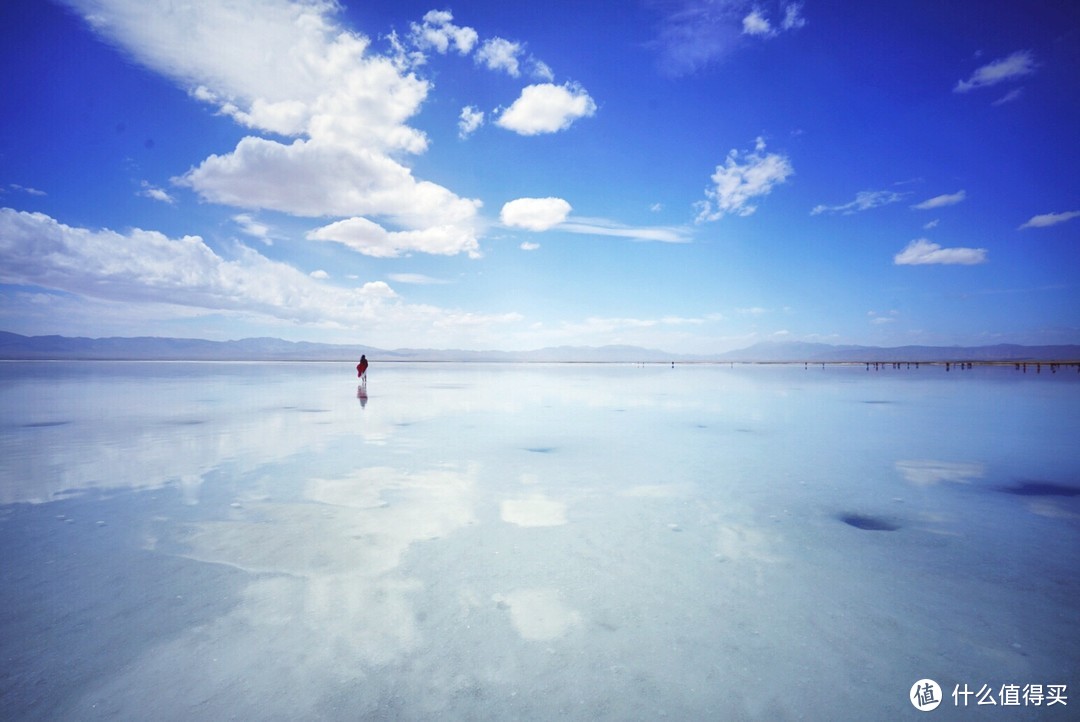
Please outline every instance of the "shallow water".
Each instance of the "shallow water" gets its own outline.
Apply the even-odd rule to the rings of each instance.
[[[0,702],[8,719],[853,719],[917,717],[907,695],[917,679],[932,678],[945,690],[938,717],[1070,718],[1080,699],[1051,707],[957,708],[950,693],[958,686],[1064,684],[1077,693],[1080,535],[1080,373],[1020,373],[1010,368],[870,370],[852,367],[375,364],[362,395],[350,364],[0,363]]]

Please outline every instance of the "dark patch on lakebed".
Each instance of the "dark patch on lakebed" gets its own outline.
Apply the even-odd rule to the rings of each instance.
[[[874,531],[895,531],[901,528],[899,524],[881,517],[863,514],[853,513],[840,513],[836,518],[848,525],[861,530]]]
[[[548,454],[553,453],[557,449],[554,447],[526,447],[525,450],[533,453]]]
[[[1001,492],[1019,496],[1060,496],[1069,497],[1080,496],[1080,488],[1051,482],[1033,480],[1031,481],[1022,481],[1012,486],[999,488]]]
[[[23,428],[44,428],[62,426],[72,423],[71,421],[46,421],[42,422],[35,422],[23,424]]]

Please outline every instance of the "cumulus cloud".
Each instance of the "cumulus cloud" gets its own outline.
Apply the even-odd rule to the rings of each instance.
[[[425,14],[420,24],[412,23],[410,37],[413,43],[421,49],[432,49],[442,54],[446,54],[451,48],[462,55],[466,55],[471,52],[478,39],[478,33],[472,28],[453,25],[453,14],[449,11],[442,11],[432,10]]]
[[[547,81],[553,80],[554,74],[546,63],[526,53],[524,43],[499,37],[488,38],[480,42],[479,35],[473,28],[454,25],[452,14],[448,11],[432,10],[425,15],[421,24],[413,23],[407,40],[416,50],[411,52],[406,48],[405,43],[394,34],[389,37],[397,63],[401,68],[418,67],[428,62],[424,51],[434,51],[444,55],[452,49],[464,57],[472,53],[475,64],[493,71],[504,72],[513,77],[519,77],[525,68],[536,79]]]
[[[523,53],[523,46],[519,43],[510,41],[499,37],[495,37],[484,41],[474,55],[475,62],[493,70],[501,70],[513,77],[520,76],[519,56]]]
[[[335,130],[340,138],[355,134],[359,144],[417,152],[427,146],[424,135],[403,125],[427,95],[430,84],[412,75],[400,72],[391,59],[371,52],[369,38],[342,28],[334,21],[335,4],[326,2],[296,2],[289,0],[239,0],[227,3],[173,3],[166,0],[66,0],[86,17],[97,31],[132,54],[142,64],[181,83],[198,100],[211,103],[247,127],[295,136],[309,131],[315,122],[324,133]]]
[[[468,137],[484,124],[485,117],[485,113],[474,106],[469,105],[462,108],[459,117],[458,127],[459,131],[459,138],[464,139]]]
[[[533,242],[526,242],[528,241],[520,243],[520,248],[525,251],[531,251],[536,250],[540,248],[540,244]]]
[[[729,214],[746,216],[756,212],[756,206],[749,203],[752,199],[769,194],[773,187],[786,181],[795,172],[789,160],[785,155],[765,152],[766,145],[763,139],[758,137],[753,151],[741,153],[734,149],[730,151],[723,165],[717,166],[711,179],[715,185],[706,189],[706,200],[698,203],[699,212],[696,222],[715,221]]]
[[[269,245],[273,244],[270,238],[270,227],[267,225],[258,221],[251,214],[236,214],[231,219],[239,226],[241,231],[245,234],[258,239]]]
[[[964,189],[952,194],[944,194],[936,196],[911,206],[912,208],[923,210],[934,209],[957,204],[965,200],[967,195]]]
[[[509,108],[505,109],[495,122],[499,126],[523,135],[533,135],[556,132],[566,129],[577,119],[592,116],[597,108],[596,103],[580,85],[573,83],[558,85],[545,83],[526,86]]]
[[[811,211],[811,215],[816,215],[824,213],[840,213],[847,215],[900,201],[904,198],[906,194],[890,191],[861,191],[856,193],[855,199],[845,204],[833,206],[821,205],[815,206]]]
[[[144,65],[179,82],[194,98],[213,105],[242,125],[257,131],[295,138],[291,143],[252,135],[242,139],[233,151],[210,156],[174,182],[192,189],[204,200],[249,210],[268,209],[308,217],[367,217],[396,226],[396,233],[466,237],[459,247],[474,248],[479,201],[461,198],[446,188],[416,178],[397,156],[425,152],[428,138],[407,123],[419,110],[432,87],[396,58],[372,52],[369,38],[341,27],[336,21],[337,3],[316,0],[238,0],[228,3],[205,2],[176,4],[165,0],[65,0],[81,12],[99,33],[119,45]],[[468,53],[476,43],[476,32],[453,24],[450,12],[433,11],[413,27],[412,41],[434,51]]]
[[[364,215],[385,218],[409,231],[452,226],[475,240],[475,219],[479,201],[460,198],[442,186],[413,178],[411,171],[386,155],[373,152],[347,152],[338,145],[318,140],[298,140],[289,145],[254,137],[241,139],[234,152],[223,156],[212,155],[176,182],[196,189],[206,200],[239,207],[270,209],[308,217]]]
[[[173,239],[158,232],[137,229],[124,233],[67,226],[44,214],[0,209],[0,282],[46,288],[104,302],[158,304],[171,318],[201,313],[227,313],[268,320],[363,330],[372,343],[383,337],[396,343],[421,335],[444,342],[488,327],[521,321],[517,313],[478,314],[404,302],[387,283],[373,280],[351,289],[328,284],[289,265],[268,259],[249,247],[237,245],[232,259],[220,256],[197,235]]]
[[[379,224],[362,217],[352,217],[314,230],[305,235],[308,240],[337,242],[365,255],[382,258],[397,257],[412,251],[438,255],[453,255],[464,252],[473,257],[480,257],[478,244],[473,234],[451,225],[427,227],[419,230],[405,231],[389,231]]]
[[[0,251],[5,259],[2,275],[4,282],[39,286],[110,301],[146,301],[213,310],[240,311],[293,321],[316,322],[329,318],[360,320],[371,310],[364,293],[358,290],[335,289],[314,283],[312,278],[290,266],[270,260],[247,248],[239,246],[235,260],[219,257],[198,235],[172,239],[158,232],[136,229],[124,234],[109,230],[96,231],[68,226],[44,214],[21,212],[0,208]]]
[[[533,231],[544,231],[563,222],[572,209],[570,204],[562,198],[546,197],[548,198],[522,198],[510,201],[504,204],[500,213],[500,221],[507,226],[518,227]]]
[[[987,249],[975,248],[945,248],[924,238],[911,241],[900,253],[894,255],[894,264],[899,265],[917,265],[940,264],[974,265],[987,262]]]
[[[743,18],[742,25],[744,34],[764,36],[771,36],[774,32],[768,20],[759,9],[755,8],[747,15]]]
[[[1019,227],[1021,229],[1051,226],[1066,222],[1074,218],[1080,217],[1080,211],[1067,211],[1069,212],[1043,214],[1034,216]]]
[[[968,92],[974,89],[995,85],[1002,82],[1013,80],[1033,73],[1038,66],[1031,51],[1027,50],[1015,52],[1004,58],[996,60],[977,69],[968,80],[959,80],[952,90],[958,93]]]
[[[175,203],[175,200],[168,192],[161,188],[153,185],[146,181],[142,181],[141,186],[142,190],[138,191],[138,195],[169,204],[171,205]]]

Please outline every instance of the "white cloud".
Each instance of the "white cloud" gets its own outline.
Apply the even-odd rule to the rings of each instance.
[[[140,195],[162,202],[173,204],[175,203],[175,199],[164,190],[157,187],[150,187],[140,192]]]
[[[1033,228],[1038,227],[1047,227],[1066,222],[1074,218],[1080,217],[1080,211],[1071,211],[1059,213],[1051,213],[1036,215],[1020,226],[1019,229]]]
[[[963,265],[972,265],[985,263],[987,259],[987,249],[975,248],[945,248],[924,238],[911,241],[903,250],[894,256],[894,264],[899,265],[954,264]]]
[[[802,3],[795,3],[785,6],[785,15],[781,25],[784,30],[792,30],[801,28],[805,26],[807,21],[801,15]]]
[[[522,198],[510,201],[504,204],[500,213],[500,221],[507,226],[518,227],[533,231],[544,231],[563,222],[572,209],[570,204],[562,198],[546,197],[548,198]]]
[[[940,221],[939,219],[934,219],[924,224],[923,228],[927,230],[933,229],[939,225]]]
[[[474,59],[477,64],[481,64],[492,70],[501,70],[513,77],[520,77],[519,57],[523,51],[523,46],[519,43],[510,41],[499,37],[495,37],[484,41],[474,55]]]
[[[308,217],[364,215],[385,218],[409,231],[454,227],[459,234],[470,236],[475,243],[475,219],[479,201],[459,198],[444,187],[425,181],[417,181],[409,170],[386,155],[370,152],[351,153],[332,143],[298,140],[289,145],[254,137],[243,138],[233,153],[223,156],[213,155],[176,182],[196,189],[205,200],[240,207],[271,209]]]
[[[480,127],[483,125],[485,118],[484,112],[470,105],[462,108],[459,117],[458,127],[459,131],[459,138],[464,139],[468,137]]]
[[[871,323],[877,325],[882,325],[896,322],[900,312],[891,309],[887,314],[881,314],[872,310],[867,313]]]
[[[371,53],[369,38],[340,27],[334,22],[335,4],[327,2],[293,2],[289,0],[237,0],[227,3],[175,3],[164,0],[66,0],[89,18],[98,32],[121,45],[141,63],[179,82],[197,99],[215,104],[245,126],[287,135],[313,132],[309,125],[316,124],[324,136],[334,129],[342,139],[353,135],[361,145],[418,152],[427,145],[422,134],[402,124],[416,112],[431,86],[424,80],[398,71],[391,59]]]
[[[747,15],[742,20],[743,34],[765,36],[769,36],[774,34],[771,26],[768,20],[764,16],[759,9],[755,8]]]
[[[521,242],[520,246],[521,250],[530,251],[536,250],[540,248],[540,243],[528,242]]]
[[[453,255],[464,252],[475,258],[480,256],[478,245],[474,234],[452,225],[426,227],[420,230],[400,231],[389,231],[380,225],[363,217],[352,217],[314,230],[305,235],[308,240],[337,242],[365,255],[382,258],[393,258],[412,251],[438,255]]]
[[[520,96],[509,108],[505,109],[496,121],[499,126],[523,135],[533,135],[556,132],[566,129],[578,118],[593,116],[597,107],[594,101],[580,85],[569,83],[560,86],[548,83],[527,86],[523,89]]]
[[[807,24],[801,14],[802,2],[782,4],[783,15],[778,27],[769,20],[760,3],[752,3],[748,0],[659,0],[648,4],[663,8],[658,37],[648,44],[658,50],[660,57],[660,69],[667,74],[677,76],[693,73],[725,57],[743,45],[743,36],[748,35],[760,38],[773,38],[784,32],[797,30]]]
[[[661,71],[673,76],[681,76],[695,72],[732,52],[739,43],[745,7],[727,3],[702,2],[698,0],[684,0],[667,4],[669,9],[661,20],[659,34],[653,45],[659,50]]]
[[[258,221],[251,214],[237,214],[231,218],[239,226],[241,231],[245,234],[258,239],[271,246],[270,233],[271,228],[267,225]]]
[[[559,231],[590,235],[609,236],[625,238],[640,241],[652,241],[670,243],[685,243],[690,241],[688,228],[673,226],[630,226],[603,218],[585,218],[575,217],[570,220],[562,223],[558,227]]]
[[[961,190],[955,193],[938,195],[910,207],[914,209],[927,210],[958,204],[966,199],[966,194],[965,190]]]
[[[25,193],[34,196],[47,196],[45,192],[32,187],[23,186],[15,183],[12,183],[8,186],[13,190]],[[0,192],[4,192],[1,188]]]
[[[365,299],[353,291],[325,289],[303,273],[287,265],[270,260],[241,245],[234,261],[221,258],[196,235],[173,240],[158,232],[135,229],[124,235],[110,230],[93,231],[64,225],[44,214],[1,209],[0,214],[0,248],[5,259],[3,278],[4,282],[35,285],[112,301],[147,301],[214,310],[250,312],[295,321],[316,322],[328,313],[335,318],[362,317],[365,312]]]
[[[536,79],[550,82],[554,80],[554,74],[551,68],[544,62],[535,58],[530,57],[529,62],[532,76]]]
[[[907,481],[918,486],[930,486],[945,482],[966,484],[985,476],[985,467],[982,463],[952,462],[936,460],[903,460],[895,462],[895,467],[904,477]]]
[[[173,240],[158,232],[135,229],[126,233],[70,227],[42,213],[26,213],[3,207],[0,212],[0,282],[51,289],[98,301],[157,308],[167,319],[203,314],[229,314],[257,320],[362,330],[369,344],[394,346],[421,335],[438,344],[460,344],[486,330],[522,320],[517,313],[480,314],[404,302],[389,285],[381,281],[367,282],[356,288],[343,288],[322,282],[286,264],[268,259],[250,248],[237,244],[232,260],[221,257],[196,235]]]
[[[1004,95],[991,104],[995,106],[999,106],[1016,100],[1023,94],[1023,88],[1013,88]]]
[[[386,276],[397,283],[416,285],[440,285],[448,283],[448,281],[431,277],[424,274],[412,273],[391,273]]]
[[[338,3],[320,0],[237,0],[227,3],[173,3],[168,0],[66,0],[90,19],[96,30],[132,54],[141,63],[179,82],[201,101],[214,104],[239,123],[255,130],[295,137],[291,144],[253,136],[242,139],[232,152],[211,155],[174,183],[192,188],[203,200],[246,209],[269,209],[309,217],[370,216],[398,227],[400,232],[468,237],[459,247],[474,248],[479,201],[460,198],[446,188],[416,178],[396,156],[425,152],[428,138],[406,122],[418,112],[432,85],[406,69],[402,59],[373,53],[369,39],[337,24]],[[451,13],[432,11],[415,28],[415,41],[441,52],[469,53],[476,41],[475,31],[453,25]]]
[[[410,38],[415,45],[422,49],[433,49],[441,54],[445,54],[452,48],[462,55],[466,55],[471,52],[478,39],[478,33],[470,27],[461,27],[453,24],[453,16],[451,12],[432,10],[425,14],[422,24],[412,23]]]
[[[142,181],[141,186],[142,190],[138,192],[138,195],[169,204],[171,205],[175,203],[175,199],[167,192],[163,189],[155,186],[146,181]]]
[[[697,222],[717,220],[728,214],[747,216],[756,211],[756,206],[749,203],[752,199],[769,194],[774,186],[784,182],[794,171],[788,157],[775,153],[765,153],[765,141],[759,137],[756,142],[754,151],[741,154],[735,149],[730,151],[724,165],[718,166],[711,178],[715,186],[705,189],[706,200],[698,203],[699,212]]]
[[[818,205],[811,211],[811,215],[817,215],[823,213],[841,213],[846,215],[897,202],[903,199],[906,194],[889,191],[861,191],[856,193],[855,199],[845,204],[834,206]]]
[[[959,80],[953,90],[958,93],[968,92],[973,89],[995,85],[1002,82],[1016,79],[1033,73],[1038,66],[1031,51],[1024,50],[1015,52],[1004,58],[992,62],[977,69],[968,80]]]
[[[308,275],[312,278],[316,280],[325,280],[329,278],[329,273],[324,270],[321,269],[313,271]]]

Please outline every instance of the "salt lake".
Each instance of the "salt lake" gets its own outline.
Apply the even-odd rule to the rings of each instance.
[[[0,698],[6,719],[326,719],[599,719],[851,720],[919,717],[909,697],[916,680],[935,679],[944,697],[935,715],[945,718],[1070,719],[1080,704],[1080,563],[1080,373],[978,366],[972,369],[658,364],[406,364],[374,362],[364,388],[350,363],[6,362],[0,365]],[[1069,699],[1034,705],[1033,684]],[[1026,695],[1005,710],[1014,685]]]

